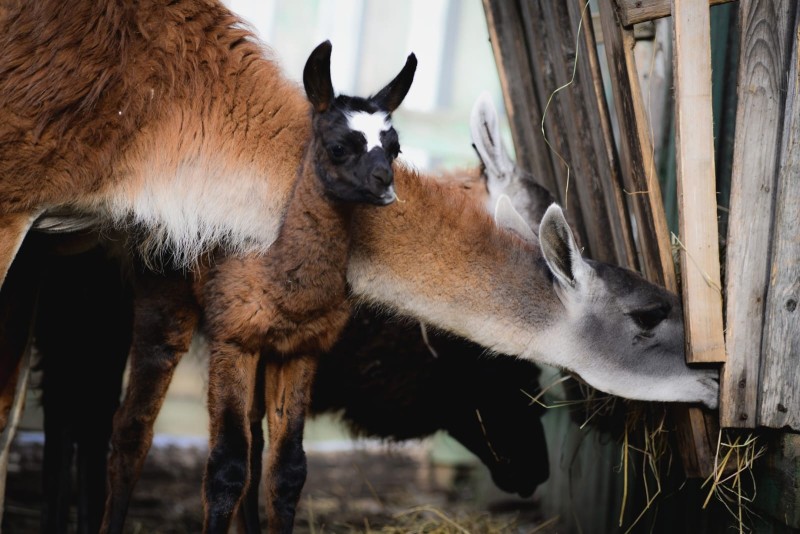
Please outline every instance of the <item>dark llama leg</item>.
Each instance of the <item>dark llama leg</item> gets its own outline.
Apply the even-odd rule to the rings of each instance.
[[[255,376],[256,380],[250,414],[251,445],[250,450],[250,480],[246,494],[241,504],[238,515],[238,531],[248,534],[261,534],[261,529],[259,515],[259,498],[261,478],[263,453],[265,443],[264,439],[263,422],[265,414],[265,398],[264,377],[266,362],[265,356],[261,354]]]
[[[108,465],[108,494],[101,532],[122,533],[131,496],[153,438],[153,425],[162,405],[175,369],[183,354],[187,352],[198,321],[199,313],[191,288],[191,283],[177,272],[163,276],[147,272],[137,273],[134,318],[134,339],[130,359],[130,376],[126,395],[114,418],[111,454]]]
[[[250,462],[250,412],[253,401],[254,379],[259,357],[258,353],[245,352],[241,344],[234,342],[211,340],[210,347],[208,406],[210,421],[210,451],[203,483],[203,492],[205,515],[203,532],[207,534],[226,534],[233,517],[248,487]]]
[[[292,533],[297,504],[307,476],[307,463],[303,445],[303,435],[305,415],[310,404],[310,396],[318,360],[316,356],[285,356],[280,359],[273,359],[267,363],[266,378],[267,417],[269,446],[265,472],[272,475],[265,482],[268,529],[269,534],[287,534]]]
[[[122,276],[119,262],[108,258],[104,250],[96,247],[86,252],[64,255],[57,252],[45,255],[46,270],[36,314],[36,344],[41,356],[45,442],[43,476],[45,500],[42,517],[43,531],[48,532],[68,532],[73,458],[77,462],[78,516],[77,534],[94,534],[99,530],[105,502],[108,452],[113,416],[119,402],[124,369],[130,347],[132,320],[131,294]],[[98,383],[96,375],[103,377]]]

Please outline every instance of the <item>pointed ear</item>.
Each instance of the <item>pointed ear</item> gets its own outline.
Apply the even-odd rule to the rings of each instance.
[[[479,95],[472,108],[470,120],[471,137],[475,148],[486,169],[487,188],[491,191],[501,191],[507,186],[515,167],[503,144],[498,116],[490,95],[487,90]]]
[[[510,199],[507,195],[502,194],[497,201],[494,212],[495,223],[500,227],[508,229],[518,234],[521,238],[530,243],[535,243],[538,241],[536,235],[521,215],[514,208]]]
[[[328,39],[314,49],[307,60],[303,73],[303,80],[304,86],[308,99],[311,103],[315,111],[319,113],[326,111],[332,103],[334,99],[334,92],[331,80],[330,71],[330,62],[332,46]]]
[[[557,204],[553,203],[547,209],[540,224],[539,237],[542,252],[548,266],[557,279],[563,286],[574,287],[586,274],[589,267],[582,258],[579,250],[576,245],[574,237],[561,209]]]
[[[411,53],[408,57],[404,67],[398,75],[388,84],[375,95],[372,99],[385,111],[390,113],[399,107],[409,90],[413,81],[414,76],[417,65],[417,60],[415,54]]]

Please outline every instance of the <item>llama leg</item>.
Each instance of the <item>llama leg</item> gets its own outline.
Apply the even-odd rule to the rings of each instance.
[[[266,358],[260,356],[255,378],[256,379],[250,415],[251,446],[250,451],[250,480],[247,491],[239,509],[238,518],[238,531],[248,534],[255,534],[261,532],[258,506],[264,444],[263,420],[265,415],[265,392],[264,377]]]
[[[0,214],[0,287],[2,287],[9,269],[28,231],[38,215],[38,213],[22,213]]]
[[[292,532],[297,504],[306,479],[307,464],[302,442],[305,418],[310,401],[311,388],[317,365],[317,357],[299,356],[284,360],[272,359],[266,366],[266,393],[269,448],[265,476],[265,485],[268,532],[272,534]]]
[[[250,463],[250,416],[258,357],[258,353],[242,351],[242,343],[213,340],[209,342],[210,354],[208,394],[208,403],[210,426],[210,450],[203,483],[204,512],[205,512],[203,533],[227,533],[234,515],[248,487]]]
[[[199,316],[199,312],[191,290],[191,283],[175,272],[166,276],[144,273],[137,277],[135,285],[134,325],[130,364],[130,375],[125,397],[114,418],[108,472],[108,492],[101,531],[121,534],[132,492],[153,439],[153,425],[162,405],[176,366],[183,354],[188,350]]]
[[[45,500],[42,521],[44,532],[66,532],[71,491],[73,448],[77,448],[78,534],[99,532],[105,502],[108,447],[114,413],[119,403],[124,368],[130,350],[132,318],[131,296],[121,276],[119,263],[109,260],[104,250],[96,248],[83,253],[66,255],[49,254],[45,262],[46,270],[36,313],[35,335],[41,360],[45,443],[42,475]],[[104,379],[97,382],[97,374]]]

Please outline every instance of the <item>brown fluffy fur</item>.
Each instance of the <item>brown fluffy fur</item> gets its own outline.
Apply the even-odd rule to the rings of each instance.
[[[206,0],[118,2],[88,0],[69,2],[53,1],[10,3],[0,13],[0,186],[0,214],[34,214],[61,205],[117,223],[143,223],[146,237],[154,231],[154,239],[143,239],[147,251],[160,245],[159,221],[143,221],[129,204],[136,193],[154,186],[154,174],[164,181],[172,180],[182,166],[211,153],[219,160],[218,166],[233,173],[246,167],[256,176],[238,179],[269,181],[271,199],[254,197],[253,202],[264,204],[267,217],[277,224],[292,182],[308,127],[305,120],[306,102],[278,66],[221,2]],[[178,260],[189,265],[195,260],[196,247]],[[264,249],[274,237],[267,235],[261,244]],[[4,227],[2,241],[14,232]],[[228,176],[214,176],[211,180],[226,180]],[[205,250],[218,243],[203,243]],[[202,176],[193,180],[201,187]],[[237,186],[251,187],[246,180]]]

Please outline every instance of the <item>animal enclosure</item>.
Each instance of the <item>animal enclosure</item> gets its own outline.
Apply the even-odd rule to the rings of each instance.
[[[521,379],[512,386],[544,426],[550,478],[537,489],[533,501],[545,524],[570,532],[724,532],[732,526],[766,532],[800,528],[800,495],[797,490],[800,422],[800,323],[797,319],[799,266],[796,222],[800,216],[798,74],[800,7],[794,0],[693,1],[665,0],[482,0],[482,14],[495,60],[518,167],[562,204],[585,258],[630,267],[651,281],[682,294],[689,364],[698,369],[722,370],[720,411],[630,402],[602,394],[547,367],[530,382],[525,372],[510,365],[475,369],[470,376],[496,375],[501,388],[503,372]],[[443,73],[433,82],[422,76],[425,97],[409,94],[414,114],[421,115],[455,84]],[[433,354],[419,368],[451,370],[434,354],[446,343],[416,325],[410,329],[421,355]],[[451,32],[460,0],[431,1],[425,13]],[[11,321],[34,312],[25,308],[4,323],[4,353],[17,353],[28,332]],[[438,124],[410,127],[425,132],[419,145],[450,137],[453,125],[439,109]],[[398,15],[401,7],[354,1],[345,9],[348,15]],[[476,408],[486,449],[480,459],[485,463],[501,463]],[[382,25],[366,23],[348,43],[353,61],[360,56],[356,42]],[[449,45],[441,45],[432,63],[447,74]],[[434,168],[453,161],[452,153],[420,156]],[[12,369],[0,369],[0,381],[7,390],[17,388]],[[443,398],[472,398],[473,391],[442,389]],[[509,429],[522,434],[535,426],[527,421]],[[366,75],[349,72],[349,80],[365,82]],[[488,385],[476,380],[473,390],[486,392]],[[404,117],[398,113],[398,130],[403,131]],[[724,506],[740,513],[737,521]],[[472,158],[468,140],[462,148]],[[762,517],[746,516],[749,508]]]

